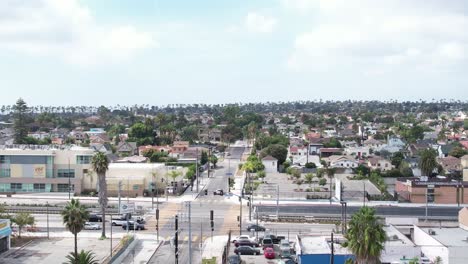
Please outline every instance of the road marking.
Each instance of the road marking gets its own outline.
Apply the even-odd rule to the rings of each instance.
[[[193,237],[192,238],[192,242],[193,242],[197,241],[198,237],[199,236],[195,236]]]
[[[236,228],[238,224],[237,221],[237,217],[239,214],[239,207],[237,206],[231,205],[227,211],[226,211],[224,219],[223,224],[221,227],[220,231],[226,232],[230,230],[232,230]]]
[[[189,240],[189,237],[187,236],[185,236],[183,240],[184,242]]]
[[[165,225],[165,224],[171,220],[172,220],[173,223],[174,215],[175,215],[179,212],[180,208],[180,204],[176,203],[167,203],[162,207],[160,207],[159,212],[159,229],[161,230]],[[147,227],[151,230],[155,230],[156,226],[156,220],[155,215],[152,215],[147,221]]]

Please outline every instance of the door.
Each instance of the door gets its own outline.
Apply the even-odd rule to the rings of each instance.
[[[8,237],[4,237],[0,239],[0,253],[2,253],[8,250]]]

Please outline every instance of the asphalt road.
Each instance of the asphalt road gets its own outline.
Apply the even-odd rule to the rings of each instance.
[[[285,214],[314,215],[318,216],[322,215],[327,216],[334,215],[341,216],[341,205],[288,205],[286,206],[279,206],[279,212]],[[408,207],[386,206],[381,206],[377,207],[374,207],[378,216],[399,216],[424,217],[426,208],[424,207]],[[432,207],[428,206],[428,217],[457,217],[460,208],[456,207]],[[276,206],[263,205],[259,205],[258,210],[259,214],[276,214]],[[348,206],[347,211],[348,215],[357,211],[362,207],[358,206]]]
[[[231,159],[233,159],[240,160],[246,148],[244,147],[237,146],[235,147],[230,147],[225,151],[227,152],[231,155],[227,156],[228,157]]]

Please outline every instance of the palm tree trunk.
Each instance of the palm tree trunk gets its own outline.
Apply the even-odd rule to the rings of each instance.
[[[77,233],[74,233],[74,244],[75,260],[76,260],[78,256],[77,241]]]
[[[102,235],[100,236],[105,237],[106,237],[105,230],[106,214],[105,210],[107,209],[103,208],[102,209]],[[112,229],[112,226],[111,227]]]

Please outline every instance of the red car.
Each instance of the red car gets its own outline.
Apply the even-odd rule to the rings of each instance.
[[[274,259],[275,257],[275,252],[273,248],[267,248],[264,250],[264,254],[265,258],[270,259]]]

